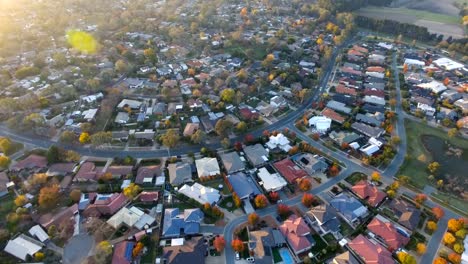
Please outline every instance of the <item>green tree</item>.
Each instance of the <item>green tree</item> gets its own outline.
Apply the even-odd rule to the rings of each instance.
[[[193,143],[198,144],[202,142],[206,138],[206,134],[200,129],[195,132],[195,133],[191,135],[190,139]]]
[[[0,157],[0,167],[3,168],[7,168],[9,166],[10,162],[11,162],[9,157],[2,155]]]
[[[121,60],[118,60],[115,64],[115,70],[120,73],[124,73],[127,72],[128,68],[128,66],[126,62],[120,59]]]
[[[98,146],[106,144],[110,144],[112,141],[112,132],[100,131],[90,136],[91,145],[92,143],[94,146]]]
[[[232,123],[226,120],[222,119],[221,119],[219,120],[218,120],[215,126],[215,132],[220,136],[227,136],[228,133],[232,126]]]
[[[236,129],[240,132],[245,132],[247,130],[247,126],[246,122],[242,121],[238,123],[236,127]]]
[[[170,129],[171,130],[167,130],[167,132],[163,135],[161,136],[161,140],[164,146],[171,148],[175,147],[178,143],[180,138],[179,134],[176,130]]]
[[[428,168],[428,169],[431,174],[435,174],[440,168],[440,164],[437,162],[433,162],[429,164],[427,168]]]
[[[0,151],[8,155],[10,152],[12,148],[12,143],[10,139],[9,138],[1,137],[0,140]]]
[[[449,130],[448,131],[447,133],[450,138],[452,138],[456,136],[457,134],[458,136],[458,130],[457,128],[453,128]]]
[[[60,160],[60,156],[59,149],[57,146],[53,145],[51,146],[50,146],[47,152],[47,160],[49,164],[55,163],[59,161]]]
[[[75,142],[77,139],[77,137],[74,132],[70,131],[66,130],[68,131],[63,131],[61,135],[60,136],[60,142],[67,143],[69,144]]]

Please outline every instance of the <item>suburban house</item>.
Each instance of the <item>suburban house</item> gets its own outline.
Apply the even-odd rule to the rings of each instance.
[[[201,204],[203,205],[203,204],[207,203],[211,205],[212,205],[218,202],[221,196],[219,191],[215,189],[210,187],[206,187],[198,183],[195,183],[191,186],[190,186],[186,184],[181,187],[178,191],[179,193],[183,194],[188,197],[195,200]]]
[[[392,222],[378,215],[368,224],[367,228],[373,235],[372,237],[378,241],[386,246],[389,251],[393,252],[393,251],[403,247],[409,242],[410,238],[409,239],[410,234],[404,235],[402,231],[397,229]]]
[[[387,195],[383,191],[379,190],[378,189],[375,185],[366,180],[362,180],[357,183],[351,188],[354,193],[359,197],[364,200],[368,202],[371,206],[376,207],[381,204],[381,202],[385,199]]]
[[[10,167],[10,171],[17,172],[24,170],[31,170],[38,171],[46,168],[47,166],[47,158],[39,155],[32,154],[30,155],[24,159],[17,162],[17,163]]]
[[[138,197],[140,202],[145,203],[153,203],[157,202],[159,197],[159,193],[156,191],[144,191],[140,193]]]
[[[421,211],[415,207],[411,204],[401,199],[393,199],[391,203],[388,206],[393,212],[398,219],[398,223],[406,228],[411,232],[417,228],[421,215]]]
[[[169,181],[171,185],[176,186],[180,185],[187,182],[191,182],[192,180],[192,170],[190,164],[181,162],[176,162],[178,163],[172,163],[167,166],[169,175]]]
[[[277,173],[270,173],[265,167],[261,167],[263,168],[258,169],[257,174],[261,181],[259,183],[267,192],[274,191],[278,191],[280,190],[287,185],[287,183],[284,178],[283,178]]]
[[[363,263],[370,264],[394,264],[395,262],[392,257],[392,254],[386,249],[378,243],[373,243],[367,238],[361,234],[354,239],[348,243],[348,247],[360,258]]]
[[[162,258],[166,264],[178,264],[182,263],[201,264],[205,264],[205,253],[207,249],[207,246],[204,242],[203,235],[198,237],[193,237],[187,240],[185,238],[182,244],[178,244],[163,248],[163,253]]]
[[[266,227],[256,231],[248,231],[249,239],[249,250],[254,252],[255,263],[264,264],[269,264],[273,263],[273,257],[272,248],[277,247],[282,247],[286,242],[283,236],[278,229],[273,229],[270,227]]]
[[[204,158],[196,160],[195,162],[197,170],[198,176],[199,177],[206,177],[218,175],[220,174],[220,170],[218,162],[216,158],[214,158],[204,157]]]
[[[88,217],[90,216],[94,216],[98,217],[104,215],[113,215],[119,210],[126,204],[128,200],[126,196],[122,193],[115,193],[113,194],[99,194],[90,196],[89,204],[83,212],[83,215]]]
[[[284,159],[273,164],[273,165],[278,172],[290,183],[294,183],[300,179],[304,178],[305,177],[309,175],[302,169],[288,158]]]
[[[329,167],[324,158],[320,156],[311,154],[312,153],[301,153],[292,157],[293,162],[294,161],[301,167],[310,175],[312,175],[318,172],[325,172],[328,168]]]
[[[278,133],[276,136],[272,135],[270,136],[269,140],[266,144],[267,147],[272,150],[277,149],[277,148],[282,150],[286,152],[287,152],[293,147],[291,147],[289,139],[282,134],[283,133]]]
[[[183,132],[183,135],[187,137],[192,136],[199,128],[200,124],[198,123],[187,123]]]
[[[379,138],[381,135],[385,133],[385,130],[379,127],[373,127],[363,123],[357,122],[356,122],[352,124],[351,127],[352,128],[360,133],[365,135],[369,137]]]
[[[248,199],[262,193],[254,182],[251,177],[247,176],[244,172],[239,172],[237,173],[226,176],[229,183],[229,187],[231,191],[234,191],[241,200],[244,199]]]
[[[341,124],[345,121],[345,117],[342,116],[338,113],[333,110],[334,109],[328,108],[326,106],[326,108],[322,110],[321,114],[326,117],[331,119],[331,120],[336,122],[340,124]]]
[[[330,202],[330,205],[336,209],[346,221],[352,224],[359,222],[361,218],[365,217],[368,213],[367,208],[360,203],[357,199],[351,196],[344,193],[341,193],[333,198]]]
[[[309,119],[309,124],[312,128],[313,126],[317,132],[321,133],[325,133],[330,129],[331,125],[332,119],[329,118],[324,116],[313,116],[313,117]]]
[[[3,171],[1,172],[0,173],[0,197],[2,197],[8,194],[8,191],[7,184],[10,182],[8,177],[6,173]]]
[[[118,124],[123,125],[127,124],[130,119],[129,113],[127,112],[118,112],[114,120],[115,123]]]
[[[115,229],[117,229],[124,225],[130,228],[134,227],[139,230],[143,230],[148,228],[155,222],[156,218],[150,215],[145,213],[137,207],[133,206],[129,208],[125,207],[122,208],[109,219],[108,219],[107,223]]]
[[[245,169],[245,165],[243,161],[241,159],[238,153],[234,151],[235,152],[223,153],[225,154],[220,154],[220,158],[227,173],[230,174],[240,171],[241,171]]]
[[[178,237],[182,235],[193,235],[199,233],[200,224],[204,216],[200,209],[186,209],[181,214],[178,208],[171,208],[169,209],[165,209],[163,226],[162,235],[164,237]]]
[[[138,184],[151,184],[154,182],[154,178],[160,175],[161,175],[162,171],[161,170],[161,166],[157,165],[152,165],[154,166],[143,166],[138,168],[137,174],[135,179],[135,183]]]
[[[247,158],[251,164],[255,167],[257,167],[263,165],[268,162],[268,155],[269,155],[265,148],[260,144],[257,143],[257,144],[243,147],[243,150]]]
[[[127,99],[123,99],[117,106],[117,108],[122,109],[128,108],[132,110],[139,110],[143,103],[139,101],[135,100]]]
[[[128,166],[118,165],[112,165],[108,167],[102,172],[105,174],[110,174],[115,179],[120,179],[128,176],[132,176],[133,172],[133,166],[129,165]]]
[[[49,241],[49,236],[40,225],[36,225],[32,227],[31,227],[28,232],[29,232],[31,236],[36,237],[40,242],[44,243]]]
[[[308,220],[312,225],[313,227],[316,226],[318,227],[318,234],[323,235],[330,233],[332,233],[335,237],[339,237],[340,226],[340,222],[337,217],[336,209],[329,205],[320,205],[310,209],[310,210],[306,212],[306,216]]]
[[[348,107],[343,103],[332,100],[327,103],[326,107],[333,110],[347,114],[350,114],[352,110],[352,109]]]
[[[360,264],[360,263],[353,255],[350,251],[347,251],[343,253],[334,257],[330,264]]]
[[[131,264],[132,262],[132,255],[133,249],[135,245],[135,242],[129,241],[124,241],[126,240],[123,241],[118,243],[114,246],[114,250],[112,259],[112,263],[123,264]]]
[[[21,260],[26,261],[28,256],[32,257],[44,247],[44,244],[34,239],[23,234],[20,235],[13,239],[9,240],[4,250],[6,252],[12,255]]]
[[[75,163],[57,163],[50,165],[46,173],[46,174],[48,177],[57,176],[64,176],[71,175],[76,165]]]
[[[75,204],[71,206],[63,209],[55,213],[48,213],[41,216],[37,221],[43,228],[47,230],[51,225],[59,226],[66,221],[70,221],[70,220],[74,219],[75,215],[79,212],[78,208],[78,204]]]
[[[93,162],[84,162],[80,167],[74,178],[74,181],[84,182],[85,181],[97,181],[100,175],[103,174],[102,169],[104,168],[97,168]]]
[[[312,248],[315,244],[314,240],[310,234],[310,230],[303,218],[296,216],[298,215],[293,214],[286,220],[283,223],[279,228],[280,231],[286,239],[289,246],[296,255],[298,255]]]

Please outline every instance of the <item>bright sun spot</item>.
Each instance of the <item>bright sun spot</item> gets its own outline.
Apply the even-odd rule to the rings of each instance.
[[[66,36],[67,36],[68,43],[74,48],[80,51],[81,52],[89,54],[94,54],[97,50],[98,44],[94,37],[91,35],[85,32],[75,30],[72,30],[68,31]]]

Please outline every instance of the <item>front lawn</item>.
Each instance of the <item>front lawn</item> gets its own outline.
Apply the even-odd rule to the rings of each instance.
[[[350,176],[345,179],[348,183],[354,186],[359,181],[367,179],[367,175],[364,174],[359,172],[357,172],[350,175]]]
[[[232,196],[230,196],[228,197],[222,198],[221,203],[220,201],[219,206],[231,212],[237,209],[234,203]]]
[[[282,262],[282,259],[278,248],[273,248],[273,257],[274,263]]]

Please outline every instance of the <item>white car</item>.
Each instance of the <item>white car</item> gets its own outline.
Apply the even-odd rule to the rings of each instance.
[[[252,257],[250,257],[246,259],[247,261],[247,262],[251,263],[255,263],[255,259]]]
[[[235,256],[236,260],[240,260],[240,256],[239,252],[236,252]]]

